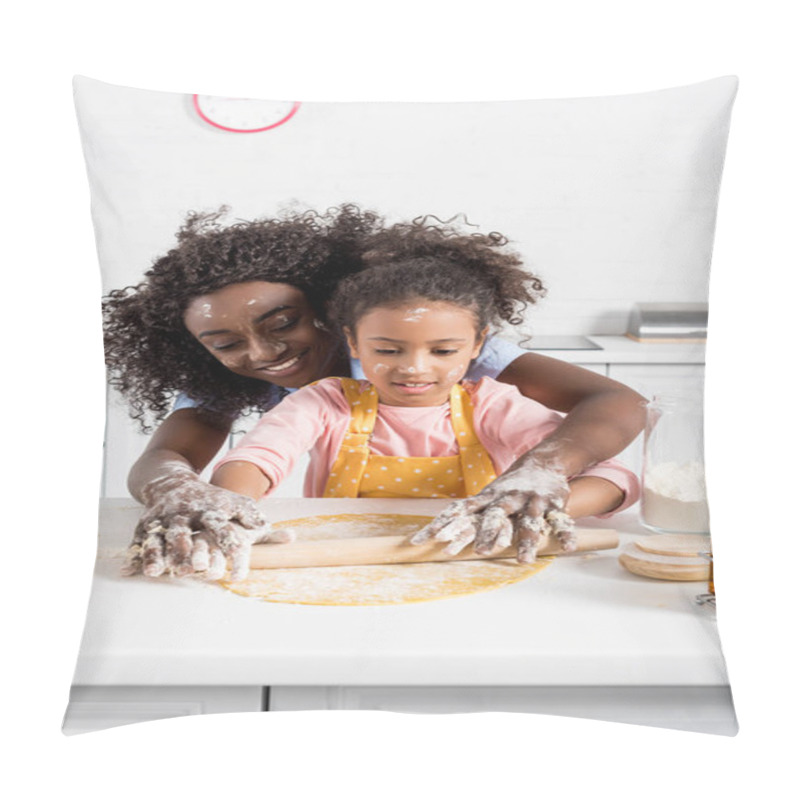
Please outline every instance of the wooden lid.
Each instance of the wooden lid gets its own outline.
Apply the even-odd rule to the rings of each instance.
[[[710,561],[696,556],[666,555],[642,551],[636,542],[627,546],[619,556],[618,560],[627,570],[635,574],[655,579],[679,581],[707,581],[710,577]]]
[[[653,534],[653,535],[635,542],[637,548],[643,552],[671,556],[695,557],[702,553],[707,553],[711,551],[711,536],[699,534]]]

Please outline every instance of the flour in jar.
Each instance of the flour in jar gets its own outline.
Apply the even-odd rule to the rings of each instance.
[[[642,517],[646,524],[661,530],[683,532],[707,532],[709,528],[709,517],[703,464],[695,460],[687,462],[664,462],[647,467],[644,475],[642,501]]]

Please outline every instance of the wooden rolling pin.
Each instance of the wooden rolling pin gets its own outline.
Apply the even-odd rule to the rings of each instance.
[[[516,558],[516,545],[485,555],[477,555],[470,545],[455,557],[443,553],[447,543],[433,541],[417,545],[407,544],[407,535],[387,536],[327,540],[299,541],[283,544],[257,544],[252,547],[250,567],[256,569],[392,564],[460,560],[472,560]],[[576,551],[612,549],[618,546],[619,540],[616,530],[576,528],[577,546]],[[539,555],[563,555],[559,542],[546,539],[539,551]]]

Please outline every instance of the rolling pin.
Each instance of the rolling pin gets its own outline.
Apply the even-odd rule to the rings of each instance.
[[[469,545],[459,554],[453,556],[444,554],[445,542],[432,541],[417,545],[407,544],[407,535],[385,536],[327,540],[299,541],[283,544],[257,544],[252,546],[250,568],[255,569],[393,564],[445,561],[516,558],[516,545],[485,555],[477,555]],[[616,530],[576,528],[577,547],[575,552],[606,549],[612,549],[618,546],[619,540]],[[546,539],[538,551],[538,555],[555,555],[564,554],[558,541]]]

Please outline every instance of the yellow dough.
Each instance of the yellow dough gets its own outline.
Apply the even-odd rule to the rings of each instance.
[[[315,605],[387,605],[420,602],[447,598],[487,591],[524,580],[542,570],[553,559],[545,557],[528,566],[509,559],[418,563],[407,564],[251,570],[246,580],[234,582],[223,580],[219,583],[226,589],[237,594],[270,602]],[[274,527],[294,529],[298,540],[311,540],[390,535],[410,535],[428,523],[433,517],[396,514],[373,514],[322,515],[286,521]]]

